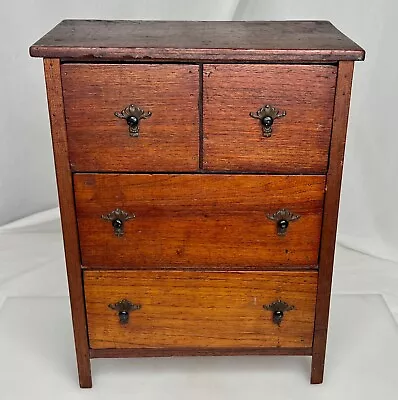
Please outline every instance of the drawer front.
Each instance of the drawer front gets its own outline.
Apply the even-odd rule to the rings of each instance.
[[[316,65],[204,65],[204,168],[208,170],[237,171],[257,171],[291,173],[323,173],[327,170],[336,78],[336,67],[329,65],[322,66]],[[263,116],[265,125],[261,123]],[[266,104],[272,107],[265,108]]]
[[[109,348],[177,348],[186,347],[233,348],[268,347],[310,348],[312,343],[317,283],[317,272],[232,272],[216,273],[165,271],[86,271],[84,275],[84,282],[90,347],[94,349]],[[128,300],[132,305],[126,302],[120,303],[121,300]]]
[[[198,108],[199,77],[198,66],[192,65],[113,65],[63,64],[62,69],[62,81],[68,137],[69,156],[73,171],[192,171],[198,168],[199,119]],[[145,115],[132,108],[123,110],[131,105],[140,108]],[[118,118],[114,112],[120,113]]]
[[[79,234],[83,266],[90,267],[126,268],[131,267],[146,268],[159,267],[166,268],[185,267],[245,268],[262,267],[297,267],[317,265],[325,181],[324,176],[186,175],[75,174],[74,179]],[[287,230],[281,230],[282,220],[288,220]]]

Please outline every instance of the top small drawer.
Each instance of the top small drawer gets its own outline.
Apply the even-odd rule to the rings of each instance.
[[[293,65],[251,64],[227,65],[204,65],[204,88],[204,166],[205,170],[266,172],[275,173],[325,173],[327,169],[337,69],[331,65]]]
[[[195,171],[198,167],[199,130],[198,126],[199,70],[197,65],[164,65],[122,64],[118,65],[96,64],[62,64],[62,80],[70,162],[73,170],[78,171]]]

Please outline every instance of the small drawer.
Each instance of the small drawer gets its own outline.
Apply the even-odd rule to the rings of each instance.
[[[188,174],[173,175],[157,174],[74,174],[74,184],[82,263],[85,267],[134,268],[190,268],[201,267],[221,269],[275,267],[317,267],[325,183],[325,176],[216,175]]]
[[[327,169],[336,79],[336,67],[331,65],[243,65],[205,65],[203,78],[204,86],[204,166],[205,170],[293,173],[325,173]]]
[[[290,272],[194,272],[164,271],[85,271],[84,276],[84,283],[90,347],[94,349],[131,348],[272,348],[311,348],[312,343],[317,284],[317,272],[312,271]]]
[[[199,79],[198,65],[103,65],[81,64],[62,64],[62,80],[70,161],[73,171],[191,171],[198,169],[199,117],[198,111]]]

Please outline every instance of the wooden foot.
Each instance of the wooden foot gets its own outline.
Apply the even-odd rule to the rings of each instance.
[[[76,338],[76,356],[78,373],[79,381],[80,388],[92,388],[91,362],[89,351],[87,336],[85,336],[85,340],[82,339],[82,335],[80,335],[81,339],[79,343]],[[79,335],[80,331],[81,330],[75,329],[75,337]]]
[[[83,377],[79,378],[79,380],[80,388],[85,389],[93,388],[92,387],[92,380],[91,376],[86,376],[88,377]]]
[[[323,354],[312,355],[311,379],[311,384],[322,384],[323,382],[324,372],[325,358],[325,354],[323,353]]]
[[[91,364],[90,359],[85,357],[83,358],[78,359],[78,368],[79,380],[80,388],[92,388],[92,387]]]

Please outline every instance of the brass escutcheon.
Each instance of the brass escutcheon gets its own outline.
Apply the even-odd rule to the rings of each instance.
[[[132,104],[123,109],[122,111],[113,113],[115,116],[122,119],[125,119],[129,127],[129,133],[131,137],[139,137],[139,123],[141,119],[147,119],[153,114],[149,111],[147,112],[138,107]]]
[[[124,226],[125,222],[133,218],[135,218],[135,214],[129,214],[126,212],[117,208],[108,214],[107,215],[103,215],[100,217],[104,220],[109,221],[111,222],[114,229],[114,232],[115,236],[120,237],[124,235]]]
[[[114,304],[109,304],[108,306],[109,308],[118,312],[119,320],[122,325],[124,325],[128,323],[129,319],[129,313],[133,311],[140,310],[142,306],[139,304],[134,304],[128,300],[124,299]]]
[[[271,105],[267,104],[255,112],[251,112],[249,114],[252,118],[259,119],[261,123],[262,127],[263,135],[265,137],[270,137],[272,133],[272,126],[275,119],[281,118],[286,115],[286,111],[280,111]]]
[[[285,311],[286,312],[295,309],[295,307],[281,300],[279,300],[267,305],[263,305],[263,308],[268,311],[272,311],[273,313],[273,323],[279,326],[280,326],[281,323],[283,319]]]

